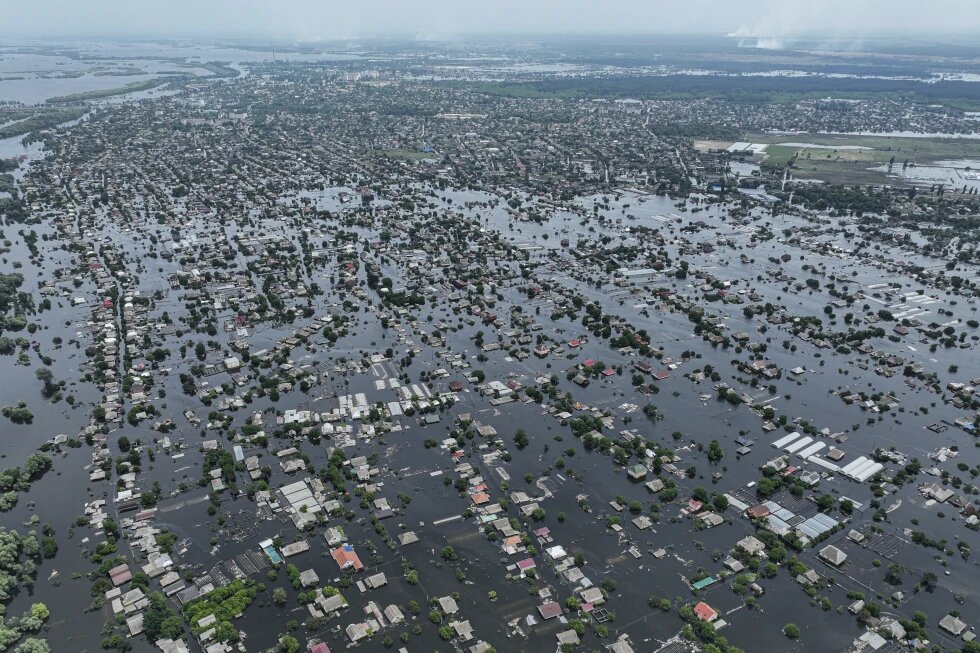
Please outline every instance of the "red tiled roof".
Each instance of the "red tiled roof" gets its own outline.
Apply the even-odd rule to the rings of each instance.
[[[718,614],[711,606],[703,602],[698,602],[694,608],[694,612],[699,619],[710,622],[717,618]]]
[[[481,505],[489,502],[490,498],[486,493],[480,492],[475,494],[471,495],[471,499],[475,505]]]
[[[330,552],[332,557],[341,569],[352,567],[357,571],[363,570],[363,565],[356,553],[351,545],[344,545]]]

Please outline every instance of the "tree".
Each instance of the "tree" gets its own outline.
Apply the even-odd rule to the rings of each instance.
[[[25,401],[19,401],[16,406],[12,405],[3,407],[2,414],[16,424],[28,424],[32,422],[33,418],[32,412],[28,409]]]
[[[719,494],[715,493],[712,498],[712,502],[715,508],[719,512],[724,512],[727,508],[729,504],[728,499],[723,494]]]
[[[104,649],[115,649],[122,652],[130,650],[131,646],[121,634],[114,634],[106,637],[101,641],[101,647]]]
[[[28,457],[24,465],[24,473],[32,480],[37,479],[51,468],[51,459],[46,455],[39,453],[34,453]]]
[[[528,446],[529,442],[528,437],[526,433],[523,429],[518,429],[514,436],[514,440],[515,444],[519,450],[522,450]]]
[[[900,564],[892,563],[889,566],[885,576],[885,581],[892,585],[898,585],[902,584],[902,577],[903,568]]]
[[[51,653],[51,649],[45,640],[30,638],[24,641],[15,649],[15,653]]]
[[[238,640],[240,636],[238,631],[230,621],[222,621],[215,630],[214,638],[218,641],[234,641]]]
[[[798,626],[792,623],[787,623],[783,628],[783,632],[785,636],[791,639],[796,639],[800,637],[800,630]]]
[[[163,620],[160,627],[160,634],[162,638],[164,638],[176,640],[183,636],[184,632],[183,620],[178,615],[172,615]]]
[[[0,623],[0,646],[5,650],[12,644],[16,642],[21,637],[21,633],[19,629],[14,629]]]
[[[31,616],[42,621],[47,620],[50,614],[49,610],[45,604],[40,602],[32,604],[30,611]]]
[[[286,605],[287,597],[287,593],[282,587],[278,587],[273,590],[272,597],[273,602],[278,606]]]
[[[54,538],[45,536],[42,540],[41,545],[42,554],[45,559],[50,559],[55,557],[58,551],[58,544]]]
[[[145,632],[151,641],[161,638],[177,639],[183,635],[183,622],[171,608],[165,597],[160,592],[152,592],[148,597],[150,604],[144,613],[143,627]]]
[[[708,460],[712,463],[718,463],[723,457],[724,453],[718,441],[716,440],[712,440],[709,445],[708,454]]]
[[[43,387],[42,394],[46,397],[51,397],[56,394],[58,387],[57,385],[53,383],[53,374],[49,368],[39,368],[35,370],[35,375],[37,379],[43,382]]]
[[[300,649],[300,645],[297,639],[290,635],[285,635],[279,639],[279,650],[285,653],[298,653]]]
[[[770,496],[778,490],[780,486],[780,481],[766,477],[760,480],[756,486],[756,490],[759,497],[766,497]]]

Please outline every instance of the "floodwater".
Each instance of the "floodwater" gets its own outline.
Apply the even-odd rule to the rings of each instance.
[[[728,164],[732,174],[737,174],[744,178],[753,176],[753,173],[757,173],[760,171],[760,167],[756,164],[736,161],[732,161]]]
[[[777,143],[778,146],[803,148],[814,149],[841,150],[872,150],[873,148],[864,146],[850,145],[831,145],[795,142],[786,142],[782,143]]]
[[[513,404],[494,409],[468,390],[438,424],[424,427],[402,417],[403,431],[385,436],[385,445],[358,443],[347,456],[379,452],[385,496],[392,500],[400,492],[413,497],[406,514],[385,522],[389,530],[416,529],[423,542],[398,551],[418,568],[423,582],[415,588],[396,581],[374,595],[360,596],[353,586],[344,591],[353,608],[335,623],[349,624],[367,599],[386,605],[460,592],[463,617],[471,621],[478,636],[516,651],[541,651],[553,642],[555,626],[535,627],[530,637],[508,639],[507,622],[533,612],[539,601],[529,596],[525,581],[504,581],[506,560],[470,520],[432,523],[462,513],[468,502],[431,472],[452,472],[446,452],[422,446],[424,438],[444,439],[454,416],[466,412],[493,426],[507,443],[519,425],[531,436],[531,445],[506,465],[511,488],[539,494],[523,477],[547,475],[552,498],[541,500],[549,515],[570,514],[567,521],[545,520],[557,542],[587,557],[586,574],[596,582],[607,577],[618,583],[608,606],[616,613],[613,632],[625,632],[649,649],[677,632],[678,619],[645,608],[648,597],[689,597],[677,578],[719,568],[711,552],[725,551],[753,528],[730,510],[731,522],[710,531],[695,531],[687,518],[672,522],[677,506],[664,506],[661,523],[639,534],[627,524],[629,542],[621,541],[601,520],[617,496],[649,503],[650,495],[642,485],[629,482],[609,458],[584,450],[569,430],[535,405]],[[693,446],[681,451],[680,467],[697,466],[695,479],[677,479],[684,497],[698,485],[722,492],[740,488],[758,477],[758,466],[776,454],[750,410],[699,396],[713,393],[709,384],[693,385],[677,369],[649,401],[629,388],[628,373],[580,389],[564,382],[563,369],[588,357],[628,369],[633,360],[595,340],[566,359],[510,361],[495,354],[480,364],[470,337],[480,325],[449,332],[448,348],[464,354],[491,379],[510,377],[529,385],[538,374],[557,374],[576,399],[632,418],[616,428],[634,428],[651,442],[675,447],[671,432],[682,432],[681,445],[718,438],[727,454],[720,468],[709,468]],[[938,435],[924,429],[949,410],[918,411],[934,399],[896,378],[858,376],[854,354],[789,352],[778,344],[791,336],[776,328],[761,337],[737,305],[710,305],[731,332],[746,331],[771,342],[765,357],[784,370],[800,365],[808,369],[801,381],[780,380],[778,395],[749,390],[790,416],[799,415],[832,432],[849,432],[848,458],[891,446],[920,459],[939,446],[961,444],[964,436],[955,428]],[[720,206],[692,213],[699,206],[662,197],[624,194],[600,210],[605,227],[576,213],[558,212],[543,225],[512,221],[503,208],[459,208],[492,197],[483,191],[438,191],[438,204],[478,218],[509,241],[540,244],[543,252],[559,250],[558,240],[608,237],[628,243],[633,223],[672,232],[697,219],[713,227],[685,235],[694,242],[712,242],[720,236],[735,239],[754,262],[744,262],[725,250],[698,256],[696,265],[743,287],[764,290],[792,314],[820,314],[825,297],[757,283],[769,259],[787,250],[775,240],[750,245],[745,232],[725,224]],[[87,528],[68,535],[85,499],[114,496],[109,485],[87,483],[87,446],[55,456],[55,467],[2,521],[18,525],[34,513],[28,498],[38,500],[38,517],[56,528],[62,552],[43,568],[34,596],[21,595],[10,607],[14,615],[34,599],[46,602],[56,616],[48,636],[56,650],[96,650],[102,620],[95,615],[77,616],[88,581],[70,577],[92,568],[77,556]],[[223,498],[220,511],[231,524],[249,524],[249,535],[239,542],[222,537],[215,552],[208,543],[216,526],[208,519],[195,448],[205,437],[179,416],[186,408],[203,409],[182,395],[176,373],[157,380],[167,397],[162,406],[181,426],[171,437],[188,445],[187,455],[175,459],[160,451],[140,476],[143,487],[157,480],[175,497],[162,500],[157,525],[179,535],[178,560],[201,573],[277,534],[292,540],[293,525],[276,520],[256,522],[254,505],[246,499]],[[779,630],[788,620],[804,624],[804,641],[820,643],[821,650],[840,650],[862,631],[854,621],[809,605],[809,598],[790,581],[767,582],[768,595],[760,599],[763,615],[750,615],[722,583],[703,595],[732,624],[722,633],[747,650],[779,649],[785,642]],[[686,316],[649,308],[649,318],[637,307],[644,299],[580,283],[579,292],[648,331],[670,359],[692,349],[702,358],[686,367],[712,363],[727,380],[736,351],[714,350],[694,336]],[[88,407],[71,409],[63,402],[43,410],[32,367],[17,366],[10,358],[1,360],[8,383],[0,390],[3,405],[25,398],[36,411],[33,425],[13,427],[1,445],[11,465],[58,432],[73,435],[85,424]],[[40,350],[53,353],[55,378],[76,379],[84,361],[89,305],[72,307],[66,296],[55,300],[56,310],[38,315]],[[822,267],[850,280],[855,289],[889,281],[903,284],[884,301],[892,305],[919,287],[914,281],[877,270],[865,260],[808,253],[781,265],[789,278],[807,278],[803,265]],[[367,317],[357,316],[357,326],[331,349],[317,344],[292,356],[301,363],[405,346]],[[310,397],[297,390],[280,397],[279,408],[306,405],[321,411],[336,405],[332,395],[365,392],[370,402],[394,400],[393,391],[377,391],[370,373],[331,378]],[[292,600],[283,610],[272,606],[268,592],[287,583],[258,577],[267,587],[244,623],[249,651],[274,645],[278,632],[253,626],[302,617]],[[174,262],[144,259],[151,245],[131,231],[112,237],[129,261],[144,260],[137,268],[143,291],[166,290],[166,278],[178,268]],[[951,557],[941,591],[911,599],[934,615],[957,607],[953,595],[965,595],[974,564]],[[867,425],[869,414],[829,394],[843,388],[895,394],[905,411]],[[963,527],[923,505],[911,488],[897,495],[926,532],[954,541]],[[397,578],[401,566],[366,521],[360,519],[344,526],[360,552],[372,545],[382,552],[384,562],[368,566]],[[528,303],[515,287],[500,287],[507,303],[523,303],[545,327],[542,333],[564,342],[582,330],[568,321],[551,322],[547,304]],[[955,348],[918,356],[939,371],[958,363],[963,379],[980,376],[978,363]],[[939,292],[919,319],[946,322],[939,309],[966,317],[976,309]],[[301,569],[313,567],[325,583],[337,573],[316,535],[314,550],[293,560]],[[436,568],[439,549],[448,543],[458,551],[468,580],[463,584]],[[839,477],[821,482],[821,490],[869,502],[867,488]],[[639,412],[625,413],[621,406],[651,401],[662,407],[665,419],[652,424]],[[38,279],[71,262],[68,252],[48,249]],[[935,567],[927,551],[907,546],[900,560],[911,567]],[[851,573],[867,573],[866,582],[884,592],[869,560],[848,548],[855,559]],[[316,469],[326,464],[329,443],[300,445]],[[750,454],[736,458],[732,439],[743,430],[759,442]],[[694,293],[692,281],[664,276],[654,282],[682,294]],[[409,371],[443,366],[433,350],[425,347]],[[100,399],[90,386],[76,383],[69,388],[83,406]],[[265,327],[254,341],[256,348],[289,333],[290,329]],[[341,188],[323,191],[317,203],[336,211]],[[442,302],[432,313],[434,321],[459,322]],[[154,433],[128,427],[110,434],[110,440],[123,433],[152,441]],[[180,314],[180,302],[167,297],[155,309]],[[568,285],[577,283],[560,265],[548,274]],[[575,496],[586,493],[594,515],[583,515]],[[438,647],[433,628],[413,646]],[[93,288],[87,279],[68,295],[91,296]],[[27,251],[15,243],[7,260],[27,260]],[[911,355],[905,343],[880,343],[899,355]],[[846,604],[845,589],[828,590],[836,606]],[[569,447],[565,470],[547,469]],[[485,475],[499,497],[500,475],[486,470]],[[663,546],[669,554],[659,561],[646,553]],[[581,198],[586,213],[602,197]],[[803,222],[798,218],[780,217],[780,228]],[[480,450],[470,450],[468,460],[481,467]],[[643,553],[637,561],[625,551],[631,543]],[[883,253],[884,260],[911,259],[907,254]],[[326,633],[321,636],[338,648],[342,637]],[[273,486],[293,480],[275,471]],[[54,236],[44,223],[32,227],[42,235]],[[269,401],[260,399],[249,411],[265,409]],[[500,594],[492,603],[485,594],[491,587]],[[383,373],[393,376],[398,372],[390,362]],[[544,581],[554,586],[558,581],[545,571]],[[581,474],[581,483],[572,479],[568,467]],[[453,377],[434,383],[442,391]],[[811,550],[802,559],[817,566]],[[135,650],[151,650],[137,638]],[[55,335],[67,343],[54,350]],[[771,220],[757,212],[754,222]],[[716,485],[709,474],[723,473]],[[45,580],[55,568],[59,578]]]
[[[447,345],[492,379],[512,378],[528,386],[539,375],[558,375],[560,387],[585,404],[610,410],[619,417],[610,436],[631,428],[651,442],[678,449],[679,468],[696,467],[694,478],[676,479],[684,498],[700,485],[712,491],[738,491],[759,477],[759,466],[776,454],[757,414],[715,399],[711,382],[693,383],[682,375],[709,362],[728,383],[787,414],[850,437],[842,446],[849,460],[889,447],[921,460],[940,446],[961,446],[968,461],[970,436],[955,428],[936,434],[925,427],[961,414],[900,374],[888,378],[860,369],[868,357],[815,347],[794,339],[785,325],[760,331],[758,321],[744,317],[741,304],[706,303],[730,333],[744,331],[768,346],[764,357],[784,370],[806,368],[799,381],[783,376],[775,391],[736,382],[732,359],[749,357],[736,348],[713,348],[696,335],[687,316],[661,305],[651,289],[662,287],[684,296],[701,297],[696,279],[663,275],[633,293],[599,283],[601,272],[574,262],[560,244],[609,238],[610,247],[634,243],[633,225],[660,230],[672,255],[733,284],[732,291],[754,290],[792,315],[824,315],[827,295],[793,286],[819,268],[867,294],[868,311],[887,307],[928,322],[961,324],[975,315],[976,305],[951,294],[928,289],[895,266],[901,260],[935,270],[938,261],[885,245],[866,256],[815,252],[821,242],[853,250],[854,242],[840,232],[820,234],[801,246],[751,239],[754,230],[767,223],[773,232],[811,225],[805,219],[755,210],[744,223],[734,224],[726,208],[632,193],[580,198],[573,209],[555,210],[543,224],[514,220],[502,206],[486,208],[491,192],[445,190],[432,199],[440,210],[457,211],[511,242],[530,246],[529,259],[543,263],[537,274],[563,284],[648,333],[667,358],[679,361],[686,350],[697,357],[672,371],[653,397],[640,396],[629,384],[632,359],[596,338],[565,356],[515,361],[498,351],[481,363],[471,337],[485,326],[464,324],[445,301],[446,287],[436,288],[432,323],[448,322]],[[650,504],[652,496],[607,457],[585,450],[566,427],[535,404],[514,403],[494,408],[468,387],[437,425],[422,426],[416,418],[400,418],[402,430],[347,449],[347,456],[378,454],[383,495],[395,504],[400,492],[413,498],[405,513],[384,522],[390,533],[414,529],[423,541],[390,553],[360,509],[345,529],[367,564],[371,546],[382,554],[368,569],[389,574],[389,587],[362,596],[354,586],[343,590],[352,608],[330,625],[352,623],[369,599],[383,606],[460,592],[461,617],[470,620],[478,636],[507,651],[549,651],[559,623],[534,626],[529,637],[511,636],[506,624],[532,614],[541,599],[530,592],[549,586],[561,597],[569,591],[545,568],[540,583],[504,579],[509,560],[472,520],[437,521],[462,515],[469,501],[443,482],[454,467],[446,451],[422,443],[447,437],[454,418],[464,412],[493,427],[509,446],[518,427],[526,430],[532,443],[505,465],[510,489],[540,496],[544,491],[524,478],[541,479],[552,497],[540,499],[555,541],[586,558],[585,572],[595,583],[607,578],[617,582],[608,606],[616,615],[611,631],[630,634],[636,650],[652,650],[680,629],[677,617],[647,609],[649,597],[694,598],[682,581],[701,570],[719,571],[713,552],[726,552],[753,527],[730,508],[727,523],[709,531],[697,531],[675,503],[661,507],[661,520],[647,531],[636,531],[624,516],[626,540],[605,527],[617,496]],[[902,612],[924,609],[935,620],[951,609],[977,615],[980,606],[970,587],[977,563],[952,556],[939,565],[928,550],[908,545],[879,554],[846,543],[841,533],[832,539],[852,557],[839,586],[822,591],[835,607],[825,613],[781,570],[753,614],[722,582],[702,594],[731,624],[721,633],[747,651],[786,649],[781,626],[791,621],[803,626],[803,650],[842,650],[864,630],[850,617],[837,614],[849,588],[890,595],[873,560],[896,560],[916,573],[931,569],[940,575],[940,590],[911,596]],[[151,443],[158,435],[143,426],[112,431],[110,441],[124,434],[155,449],[155,461],[145,461],[140,486],[160,482],[166,494],[155,524],[179,536],[175,558],[196,576],[278,534],[291,541],[296,530],[287,522],[257,517],[252,501],[222,496],[220,512],[227,526],[208,517],[198,448],[203,439],[224,437],[190,425],[181,414],[190,408],[203,418],[209,409],[181,392],[176,338],[170,345],[172,374],[157,373],[155,390],[167,395],[156,403],[179,424],[170,438],[187,446],[183,456],[170,456]],[[83,615],[93,566],[80,557],[89,528],[71,529],[86,500],[114,497],[113,483],[88,483],[88,446],[54,454],[54,467],[0,522],[17,528],[34,515],[55,528],[61,549],[56,559],[43,563],[34,595],[22,591],[7,612],[19,615],[34,601],[45,601],[53,615],[47,636],[54,650],[96,651],[108,610]],[[53,299],[54,310],[36,315],[38,349],[56,359],[50,369],[79,404],[45,404],[32,366],[17,365],[14,357],[2,357],[2,406],[26,399],[36,415],[32,424],[6,427],[0,450],[6,465],[15,465],[55,434],[77,435],[100,393],[79,380],[85,365],[95,284],[86,276]],[[366,393],[370,402],[395,400],[393,390],[378,390],[374,382],[402,372],[393,361],[364,374],[334,374],[332,361],[393,347],[398,360],[409,346],[365,308],[354,315],[350,333],[331,347],[318,338],[291,355],[298,364],[319,364],[323,382],[307,394],[298,389],[283,394],[275,407],[332,410],[338,394]],[[143,293],[163,292],[152,314],[184,315],[184,303],[165,281],[180,264],[147,255],[156,248],[135,231],[107,231],[104,235],[124,256]],[[256,576],[267,588],[238,625],[246,631],[248,651],[273,646],[286,620],[304,618],[281,571],[277,580]],[[956,364],[960,380],[980,377],[980,361],[972,349],[936,349],[910,336],[901,341],[875,340],[876,348],[917,361],[942,374]],[[959,520],[925,503],[910,485],[883,499],[886,505],[902,501],[892,532],[916,519],[921,530],[952,542],[967,533]],[[528,300],[515,284],[502,283],[503,306],[520,305],[544,326],[541,333],[561,343],[583,334],[580,322],[552,319],[549,300]],[[46,244],[42,264],[33,266],[22,240],[13,238],[4,271],[19,261],[30,289],[77,262],[72,253]],[[565,381],[564,370],[591,357],[625,372],[581,389]],[[832,392],[845,390],[894,395],[902,407],[884,416],[845,404]],[[317,533],[311,551],[291,560],[301,569],[314,568],[325,585],[338,575]],[[870,504],[869,487],[837,477],[821,480],[820,491]],[[467,451],[467,461],[481,468],[495,498],[503,497],[500,472],[483,463],[479,441]],[[330,188],[298,194],[333,212],[343,208],[338,196],[350,188]],[[261,325],[251,342],[257,350],[292,332],[292,325]],[[432,348],[424,347],[407,371],[413,375],[446,365]],[[457,550],[467,579],[458,582],[437,555],[446,544]],[[299,444],[315,470],[327,464],[331,442]],[[710,467],[696,445],[719,440],[726,454],[719,466]],[[410,645],[414,651],[445,647],[429,626]],[[422,584],[412,587],[400,581],[402,555],[419,570]],[[267,221],[258,228],[297,240],[296,225]],[[743,432],[758,442],[748,455],[736,457],[734,438]],[[230,237],[238,229],[201,220],[200,233]],[[282,609],[271,605],[271,588],[287,586],[291,601]],[[661,407],[665,418],[653,423],[637,409],[649,401]],[[263,398],[235,415],[235,423],[272,405]],[[692,245],[716,245],[707,253],[678,253],[682,237]],[[791,257],[777,266],[791,281],[775,282],[766,274],[786,252]],[[56,235],[44,220],[30,227],[46,242]],[[295,480],[273,465],[272,487]],[[336,651],[343,649],[343,635],[320,633]],[[327,295],[316,308],[330,313],[337,297]],[[828,575],[810,550],[799,557]],[[853,520],[856,528],[871,519],[867,507]],[[9,139],[0,150],[18,154],[19,141]],[[593,513],[585,514],[576,497],[586,494]],[[432,383],[441,392],[459,373]],[[385,273],[404,275],[403,269],[389,262]],[[359,227],[361,236],[378,237],[373,227]],[[909,592],[916,579],[910,571],[903,587]],[[154,650],[139,637],[134,650]],[[39,146],[30,146],[29,156],[44,156]],[[866,312],[860,304],[836,312]],[[661,547],[668,553],[659,559],[648,553]],[[552,466],[565,451],[565,469]],[[632,544],[642,553],[638,560],[627,551]]]
[[[250,63],[275,59],[289,61],[348,61],[358,59],[360,55],[355,53],[310,51],[280,53],[186,43],[122,43],[110,44],[79,41],[59,43],[57,49],[52,49],[50,43],[7,42],[0,49],[0,99],[28,104],[40,104],[51,98],[85,92],[118,88],[133,83],[146,81],[170,74],[193,74],[207,78],[211,72],[195,65],[213,61],[227,62],[246,74]],[[72,52],[76,56],[66,56],[57,52]]]
[[[136,75],[123,77],[109,76],[98,77],[91,75],[85,75],[81,77],[49,78],[34,77],[20,80],[14,80],[6,79],[0,80],[0,97],[9,100],[30,104],[39,104],[50,98],[84,92],[118,88],[130,83],[147,81],[156,77],[155,75]]]

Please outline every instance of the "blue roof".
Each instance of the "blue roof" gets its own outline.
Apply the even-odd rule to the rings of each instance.
[[[716,578],[710,576],[703,579],[692,584],[692,587],[697,590],[702,589],[716,582]]]

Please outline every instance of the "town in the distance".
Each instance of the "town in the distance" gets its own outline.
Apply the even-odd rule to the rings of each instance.
[[[888,653],[980,652],[980,570],[971,550],[980,544],[980,315],[980,42],[874,40],[844,50],[815,39],[778,44],[725,35],[509,36],[441,40],[384,38],[315,43],[144,40],[0,41],[0,650],[13,653],[188,652],[732,653],[779,652]]]

